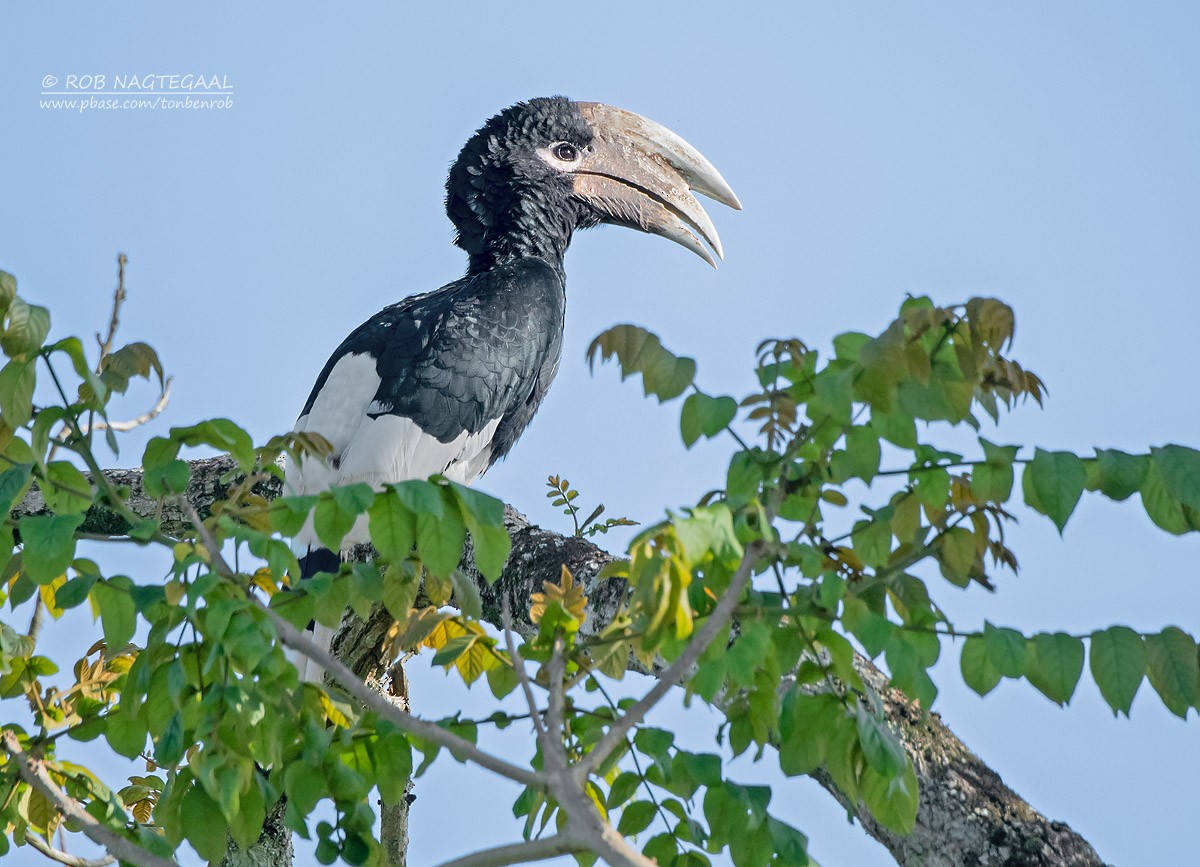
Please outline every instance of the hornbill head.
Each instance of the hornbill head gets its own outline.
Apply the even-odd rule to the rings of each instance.
[[[463,148],[447,180],[447,210],[458,231],[456,243],[471,255],[473,271],[512,256],[533,255],[561,258],[574,230],[604,223],[625,226],[663,236],[686,247],[715,267],[715,260],[703,242],[720,258],[724,253],[713,222],[692,193],[702,194],[738,210],[741,203],[715,167],[691,145],[665,127],[636,114],[599,103],[575,102],[561,96],[520,102],[488,121]]]

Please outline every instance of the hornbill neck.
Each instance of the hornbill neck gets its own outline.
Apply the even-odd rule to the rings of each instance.
[[[493,225],[487,227],[467,249],[469,256],[469,275],[484,273],[511,261],[531,257],[541,259],[562,275],[564,257],[574,229],[575,216],[555,212],[560,209],[547,207],[543,203],[531,197],[519,199],[508,211],[492,216]]]

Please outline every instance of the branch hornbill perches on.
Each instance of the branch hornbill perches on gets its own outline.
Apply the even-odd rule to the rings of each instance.
[[[560,356],[565,307],[564,256],[575,230],[608,223],[669,237],[716,266],[701,238],[721,257],[722,249],[715,227],[691,191],[740,210],[738,199],[716,169],[680,137],[644,117],[605,105],[551,97],[516,104],[489,120],[465,145],[448,175],[446,209],[457,231],[455,243],[470,255],[468,275],[430,293],[409,297],[380,311],[348,336],[324,365],[294,429],[319,433],[334,446],[328,463],[310,458],[287,468],[287,488],[293,494],[315,494],[332,486],[365,482],[375,486],[437,474],[468,484],[506,454],[534,416],[556,372]],[[337,569],[337,553],[320,550],[310,522],[297,541],[310,547],[303,573]],[[343,541],[345,548],[368,540],[364,520]]]

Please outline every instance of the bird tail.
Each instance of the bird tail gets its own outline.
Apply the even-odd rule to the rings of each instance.
[[[304,556],[298,557],[301,571],[300,582],[315,576],[319,572],[338,572],[341,561],[340,555],[328,549],[309,546]],[[323,683],[325,669],[301,653],[289,654],[299,673],[301,682]],[[308,627],[316,644],[325,650],[329,650],[333,634],[333,629],[312,621]]]

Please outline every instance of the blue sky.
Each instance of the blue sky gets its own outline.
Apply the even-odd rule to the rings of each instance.
[[[389,3],[331,4],[6,4],[0,14],[5,50],[0,56],[0,268],[16,273],[25,294],[53,307],[56,335],[95,332],[106,319],[118,249],[131,256],[122,336],[154,342],[177,381],[165,426],[223,414],[245,423],[259,440],[290,427],[321,364],[345,333],[385,304],[455,279],[465,267],[441,207],[445,171],[465,139],[489,115],[519,99],[556,92],[639,111],[685,136],[718,166],[746,205],[741,214],[710,206],[728,255],[718,272],[666,241],[612,228],[579,235],[568,257],[568,316],[563,365],[545,406],[510,458],[480,483],[550,527],[566,526],[541,497],[545,475],[558,472],[612,512],[649,520],[720,482],[726,445],[681,449],[674,409],[654,406],[607,368],[590,377],[582,353],[595,332],[620,321],[640,322],[697,359],[707,389],[746,390],[754,345],[765,336],[797,335],[819,347],[841,331],[882,329],[908,291],[946,302],[996,294],[1017,309],[1016,356],[1049,383],[1047,408],[1021,407],[989,439],[1077,450],[1200,441],[1194,336],[1200,305],[1200,69],[1194,60],[1200,10],[1192,3],[1065,3],[469,4],[417,9]],[[938,709],[954,730],[1037,808],[1072,825],[1114,863],[1185,863],[1194,849],[1189,819],[1200,765],[1194,734],[1143,688],[1129,721],[1114,719],[1087,682],[1064,711],[1021,684],[1007,683],[983,700],[961,687],[954,652],[944,653]],[[1024,513],[1012,537],[1023,567],[993,594],[940,589],[941,600],[964,629],[990,620],[1030,631],[1055,627],[1079,632],[1120,621],[1148,631],[1172,624],[1200,632],[1199,540],[1162,535],[1132,504],[1085,501],[1061,540],[1047,521]],[[126,110],[75,112],[38,107],[45,76],[193,73],[226,76],[234,88],[232,108],[206,111]],[[462,849],[434,828],[471,793],[479,846],[512,838],[508,788],[453,771],[420,784],[413,862],[431,864]],[[845,820],[813,783],[789,780],[778,785],[775,807],[811,835],[813,853],[827,865],[889,865],[891,859]],[[476,702],[437,673],[417,678],[416,699],[430,714]],[[13,864],[41,863],[22,850]],[[767,773],[738,764],[745,779]]]

